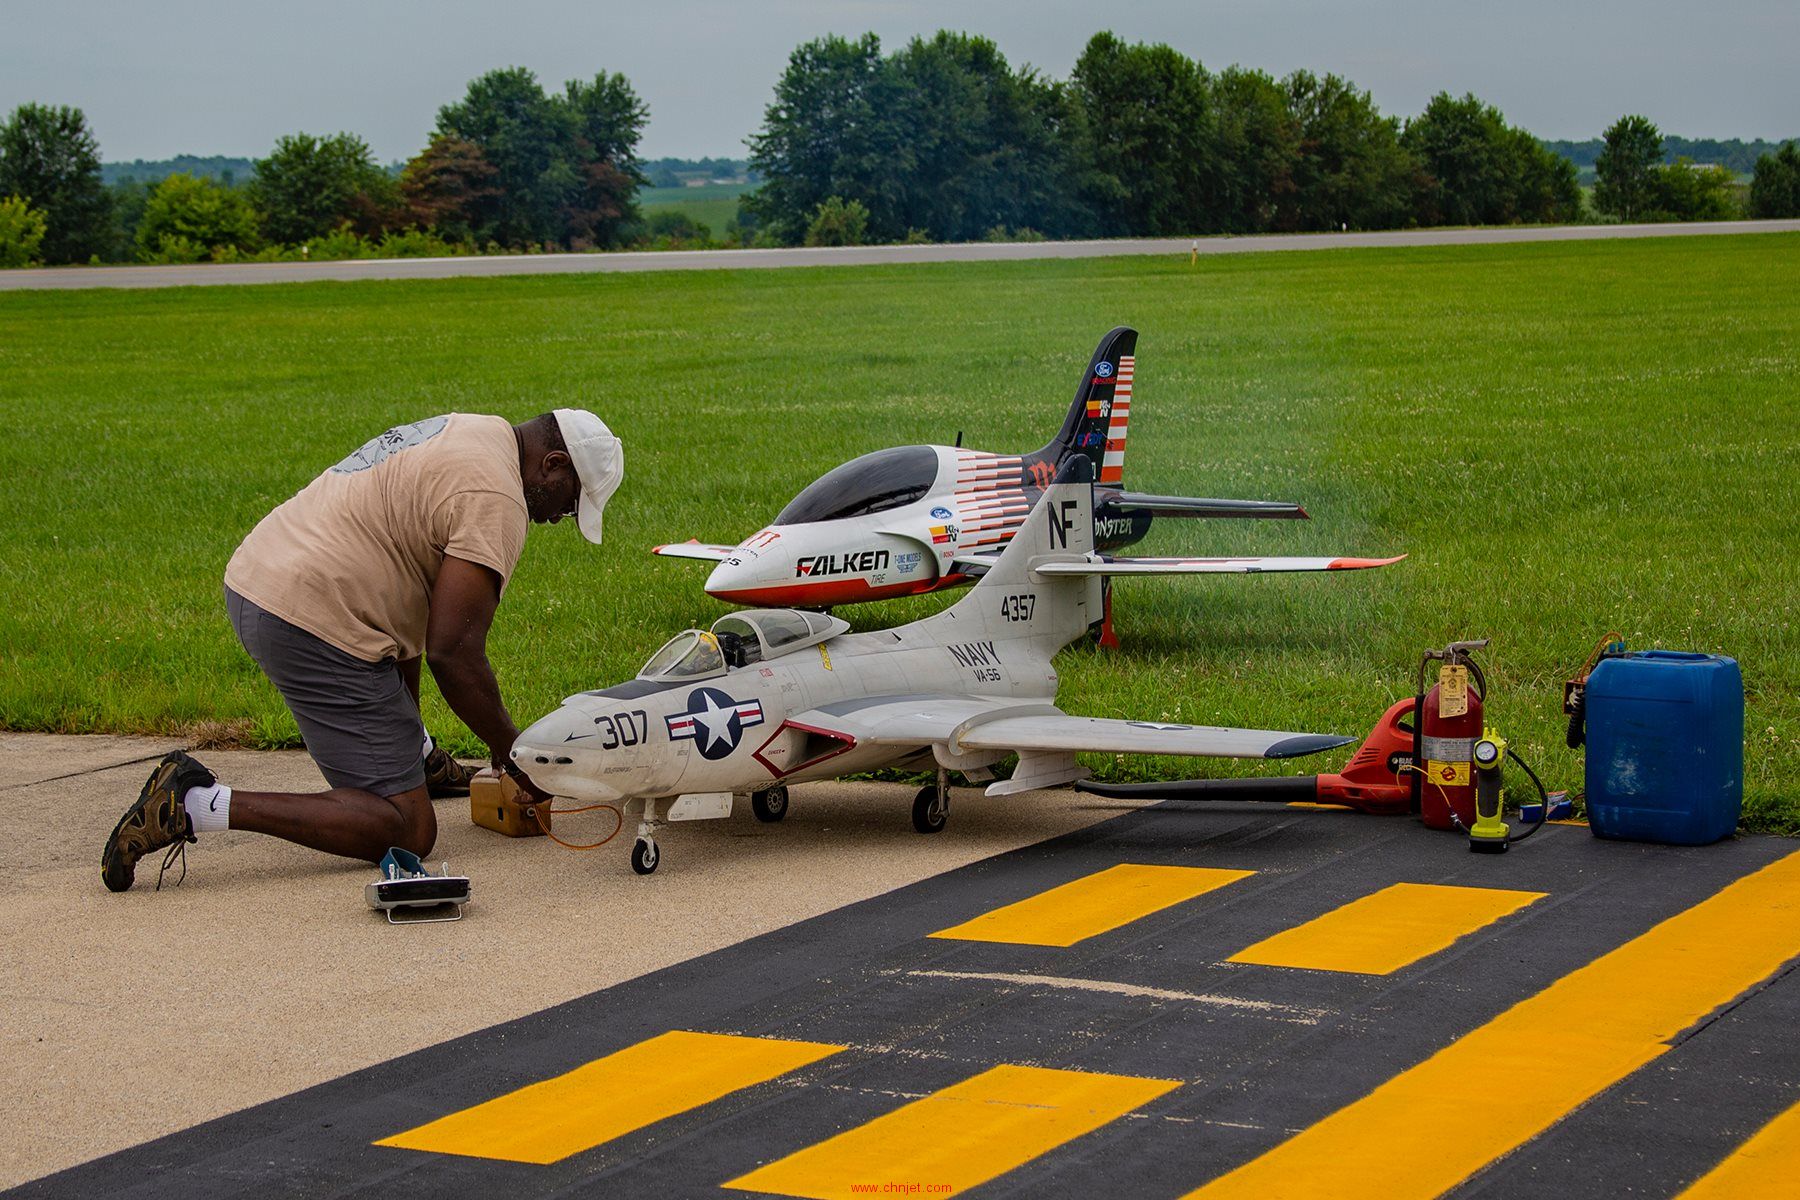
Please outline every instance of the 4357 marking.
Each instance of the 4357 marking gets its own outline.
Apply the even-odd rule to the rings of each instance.
[[[1035,607],[1036,593],[1023,593],[1004,597],[1001,601],[1001,616],[1009,622],[1021,622],[1030,620]]]

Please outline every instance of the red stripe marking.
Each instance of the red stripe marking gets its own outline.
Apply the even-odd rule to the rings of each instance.
[[[1353,558],[1341,558],[1332,560],[1326,569],[1331,570],[1368,568],[1386,566],[1400,561],[1408,556],[1404,555],[1381,559]]]

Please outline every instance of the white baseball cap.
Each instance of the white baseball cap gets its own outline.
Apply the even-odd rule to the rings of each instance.
[[[587,540],[596,545],[602,542],[602,518],[604,507],[622,481],[624,473],[622,443],[595,414],[587,410],[557,409],[554,414],[580,483],[581,491],[577,509],[578,527]]]

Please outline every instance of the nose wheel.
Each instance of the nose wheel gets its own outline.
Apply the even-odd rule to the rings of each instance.
[[[659,862],[659,850],[656,842],[652,838],[640,836],[636,839],[631,854],[631,865],[634,872],[640,875],[648,875],[655,871]]]

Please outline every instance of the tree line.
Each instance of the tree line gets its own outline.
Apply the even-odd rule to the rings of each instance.
[[[1591,213],[1573,165],[1476,96],[1440,93],[1410,120],[1381,114],[1367,93],[1339,75],[1297,71],[1283,78],[1236,66],[1213,72],[1169,45],[1129,43],[1105,31],[1089,40],[1066,81],[1009,63],[990,39],[942,31],[887,54],[875,36],[819,38],[795,48],[749,148],[748,177],[761,183],[744,196],[730,242],[763,245],[1055,237],[1158,236],[1608,219],[1647,220],[1800,215],[1800,174],[1793,142],[1759,156],[1747,191],[1726,167],[1664,161],[1669,141],[1643,116],[1622,116],[1596,150]],[[426,146],[397,172],[379,165],[354,133],[286,135],[238,181],[210,159],[160,178],[104,184],[97,143],[79,109],[23,104],[0,127],[0,265],[132,260],[161,262],[613,248],[633,244],[711,244],[713,232],[678,213],[641,214],[636,192],[652,181],[636,150],[649,112],[624,75],[601,73],[548,92],[528,69],[489,71],[441,109]],[[656,162],[657,183],[679,181],[670,163]],[[723,158],[701,165],[724,173],[744,164]]]
[[[876,36],[817,38],[794,51],[751,147],[751,166],[767,180],[746,205],[764,237],[779,243],[1032,237],[1163,236],[1613,219],[1702,219],[1736,215],[1744,200],[1730,170],[1661,163],[1665,140],[1643,117],[1628,116],[1608,132],[1603,148],[1623,139],[1630,149],[1601,154],[1591,215],[1572,164],[1473,94],[1439,93],[1411,120],[1382,115],[1367,93],[1340,76],[1301,70],[1280,79],[1235,65],[1216,72],[1165,44],[1130,44],[1105,31],[1090,39],[1065,82],[1011,66],[987,38],[942,32],[886,54]],[[1748,199],[1752,215],[1786,213],[1774,187],[1751,187]],[[1758,174],[1781,171],[1780,153],[1758,160]],[[1645,162],[1645,127],[1654,135],[1654,158]]]
[[[353,133],[284,135],[253,167],[246,183],[178,170],[156,181],[125,179],[109,189],[103,184],[98,145],[79,109],[22,104],[0,128],[0,262],[70,263],[103,260],[178,262],[451,253],[552,248],[602,249],[620,246],[640,220],[634,197],[645,181],[635,151],[649,112],[624,75],[603,73],[548,93],[528,69],[507,67],[474,79],[461,99],[440,109],[429,143],[396,174],[377,164],[367,143]]]

